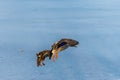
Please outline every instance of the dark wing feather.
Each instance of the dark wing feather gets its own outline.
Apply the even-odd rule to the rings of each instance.
[[[58,48],[63,46],[67,45],[67,42],[62,42],[58,44]]]
[[[64,50],[68,48],[70,46],[67,45],[65,45],[61,47],[58,49],[59,52]]]
[[[62,51],[68,48],[70,46],[66,43],[68,42],[61,41],[63,42],[59,42],[58,47],[58,51]]]

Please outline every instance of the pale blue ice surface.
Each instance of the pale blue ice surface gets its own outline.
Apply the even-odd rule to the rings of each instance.
[[[119,64],[120,56],[120,1],[118,0],[58,0],[18,0],[0,0],[0,80],[120,80],[120,62]],[[36,53],[45,49],[50,49],[52,44],[62,38],[71,38],[79,41],[80,43],[77,48],[70,48],[60,53],[59,52],[59,57],[57,61],[53,62],[48,59],[44,62],[46,63],[45,67],[36,67]]]

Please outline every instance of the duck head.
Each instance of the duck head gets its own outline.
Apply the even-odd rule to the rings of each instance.
[[[40,53],[36,53],[37,59],[37,66],[40,66],[41,65],[42,57],[41,51]]]

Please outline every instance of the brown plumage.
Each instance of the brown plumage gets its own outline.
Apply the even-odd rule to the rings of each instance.
[[[45,58],[46,58],[50,56],[50,50],[46,50],[42,51],[36,54],[37,56],[37,66],[42,66],[46,64],[44,62]]]
[[[69,47],[77,47],[75,46],[79,44],[79,42],[78,41],[71,39],[63,38],[65,39],[61,39],[61,40],[57,42],[52,45],[52,49],[50,50],[45,50],[40,52],[36,54],[37,56],[37,66],[41,66],[45,65],[44,60],[45,62],[45,58],[49,57],[49,59],[53,58],[52,59],[54,62],[58,57],[58,53],[68,48]]]

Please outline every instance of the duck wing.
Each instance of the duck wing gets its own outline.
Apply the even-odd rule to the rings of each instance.
[[[71,47],[73,47],[79,44],[79,42],[75,40],[71,39],[63,38],[65,39],[61,39],[58,43],[61,45],[67,45]]]
[[[58,52],[62,51],[68,48],[69,47],[76,47],[77,44],[79,44],[79,42],[75,40],[71,39],[64,38],[62,39],[61,40],[57,42],[52,45],[52,49],[56,50]]]

